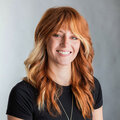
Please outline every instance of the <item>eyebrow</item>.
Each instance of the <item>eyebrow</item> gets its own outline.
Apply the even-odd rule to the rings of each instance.
[[[61,31],[57,31],[63,33],[65,32],[61,30],[60,30]]]
[[[60,30],[61,31],[57,31],[63,33],[65,32],[61,30]],[[72,32],[71,35],[74,35]]]

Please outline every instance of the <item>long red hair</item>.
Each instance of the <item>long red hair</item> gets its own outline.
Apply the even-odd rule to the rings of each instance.
[[[81,111],[84,118],[90,118],[91,113],[93,109],[94,101],[92,94],[92,90],[94,89],[94,82],[93,73],[92,60],[94,55],[94,51],[93,49],[87,21],[73,8],[69,7],[57,7],[53,8],[50,8],[45,12],[37,26],[35,32],[35,43],[34,48],[31,52],[29,56],[25,61],[24,63],[26,67],[27,75],[27,81],[31,84],[38,89],[39,93],[37,100],[37,102],[39,110],[44,110],[44,109],[45,102],[48,111],[51,115],[55,116],[62,113],[56,101],[56,99],[55,95],[58,94],[58,87],[52,80],[47,72],[47,61],[48,59],[46,50],[46,46],[47,42],[54,31],[59,30],[60,28],[63,24],[69,27],[73,33],[74,34],[80,39],[81,44],[80,49],[77,56],[72,63],[72,84],[71,82],[72,87],[72,91],[75,97],[77,108]],[[58,111],[55,113],[51,112],[53,111],[51,109],[52,107],[54,111]],[[59,96],[61,95],[60,93]]]

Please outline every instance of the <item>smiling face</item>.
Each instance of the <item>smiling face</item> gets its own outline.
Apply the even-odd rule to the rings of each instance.
[[[78,53],[80,46],[80,40],[68,29],[64,29],[62,26],[58,31],[53,33],[47,43],[47,47],[48,61],[49,63],[63,65],[71,65],[71,62],[74,60]]]

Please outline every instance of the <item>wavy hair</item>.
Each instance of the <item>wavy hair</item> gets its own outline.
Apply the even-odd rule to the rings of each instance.
[[[84,17],[79,14],[74,8],[69,7],[65,6],[67,7],[58,7],[50,8],[45,12],[37,26],[35,32],[35,42],[33,50],[31,52],[28,57],[24,62],[26,68],[27,74],[26,80],[24,76],[24,79],[38,89],[37,105],[38,105],[39,110],[44,110],[45,106],[46,105],[48,112],[53,116],[60,115],[61,111],[58,105],[56,100],[57,100],[55,96],[56,94],[60,96],[62,93],[62,88],[60,93],[58,90],[59,86],[56,85],[50,77],[48,72],[47,71],[47,64],[48,59],[46,49],[46,44],[53,32],[59,30],[62,25],[68,26],[70,28],[74,35],[76,35],[79,39],[81,43],[80,49],[77,56],[76,57],[72,63],[72,75],[71,80],[72,78],[71,88],[74,95],[75,96],[76,104],[78,108],[82,113],[82,114],[85,119],[91,117],[91,111],[93,110],[94,100],[92,95],[92,91],[94,88],[94,82],[93,73],[92,60],[94,55],[94,51],[92,45],[91,38],[89,32],[88,24]]]

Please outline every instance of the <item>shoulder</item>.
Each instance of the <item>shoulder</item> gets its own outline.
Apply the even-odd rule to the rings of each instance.
[[[37,95],[37,89],[32,86],[32,85],[27,82],[23,80],[21,81],[15,85],[12,89],[10,93],[10,96],[15,96],[16,98],[19,97],[17,98],[22,97],[26,97],[26,99],[31,97],[35,97],[33,96]]]
[[[98,92],[102,91],[102,89],[100,81],[95,77],[94,76],[94,81],[95,87],[93,91],[94,92]]]
[[[11,92],[12,91],[17,92],[24,92],[27,93],[25,92],[32,94],[38,91],[37,90],[36,88],[35,88],[29,83],[23,80],[19,82],[12,88]]]
[[[99,89],[101,86],[100,82],[95,76],[94,78],[95,90]]]
[[[94,76],[94,81],[95,87],[93,91],[93,96],[95,104],[94,107],[96,109],[102,106],[103,105],[103,101],[102,88],[99,80],[95,77]]]

